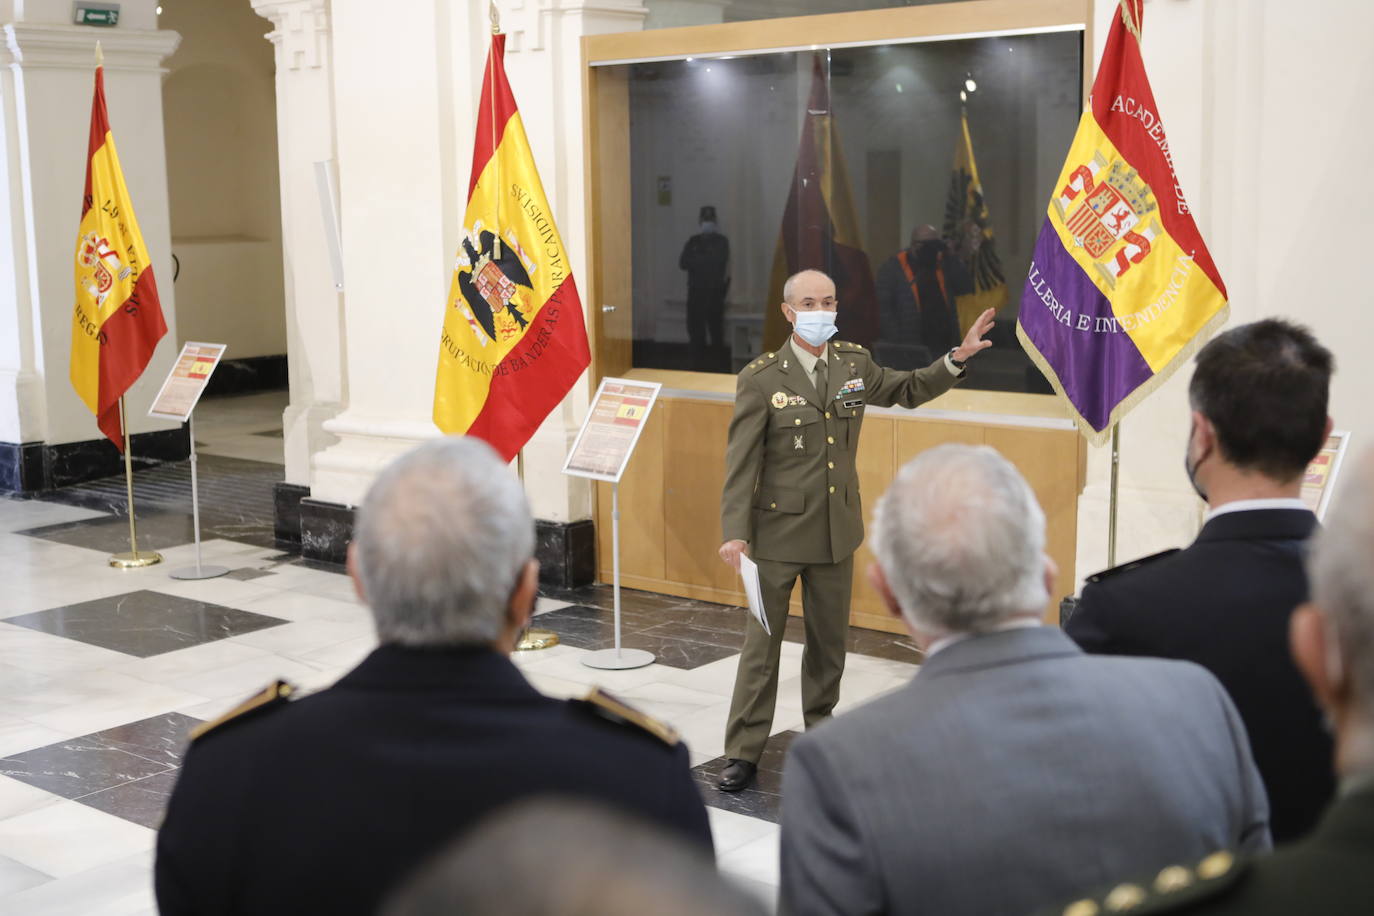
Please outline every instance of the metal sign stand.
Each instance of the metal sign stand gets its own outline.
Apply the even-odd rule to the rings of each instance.
[[[230,570],[226,567],[215,565],[203,565],[201,555],[201,541],[198,492],[197,454],[196,450],[193,413],[188,417],[190,445],[190,456],[193,520],[196,562],[194,567],[184,567],[169,572],[170,577],[179,580],[196,580],[212,578],[224,575]]]
[[[612,484],[612,535],[614,638],[613,647],[587,653],[581,660],[582,664],[596,669],[617,670],[638,668],[655,663],[654,653],[640,649],[622,647],[619,482],[649,417],[662,384],[607,377],[602,379],[593,398],[582,427],[565,461],[563,473]]]
[[[620,563],[620,516],[618,498],[618,481],[612,484],[612,537],[613,569],[614,647],[588,653],[581,660],[584,665],[598,669],[617,670],[639,668],[653,663],[656,659],[651,652],[639,649],[624,649],[621,645],[621,586]]]

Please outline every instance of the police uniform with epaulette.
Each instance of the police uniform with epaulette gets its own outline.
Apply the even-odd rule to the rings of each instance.
[[[922,370],[900,371],[882,368],[862,345],[831,340],[820,358],[825,363],[826,391],[819,392],[806,362],[816,360],[789,341],[750,363],[739,373],[734,411],[729,431],[722,508],[723,539],[748,542],[748,554],[759,566],[763,602],[772,636],[751,619],[740,661],[726,734],[726,757],[757,763],[771,730],[778,676],[778,661],[791,591],[801,577],[806,638],[802,669],[803,712],[808,727],[829,716],[837,700],[845,656],[854,555],[864,533],[856,458],[865,409],[869,406],[914,408],[950,389],[963,374],[947,357]]]
[[[381,646],[331,688],[297,700],[276,684],[194,739],[157,840],[156,887],[161,914],[371,914],[393,886],[432,853],[493,809],[521,797],[554,793],[603,801],[656,822],[708,851],[713,845],[705,811],[690,774],[688,753],[673,731],[603,693],[575,702],[550,699],[534,689],[506,657],[486,649],[421,650],[389,645]]]
[[[1073,614],[1064,623],[1065,632],[1088,653],[1160,657],[1194,661],[1211,671],[1226,688],[1245,724],[1253,754],[1269,795],[1273,838],[1279,845],[1299,838],[1311,830],[1333,794],[1332,743],[1312,694],[1295,665],[1289,647],[1289,622],[1293,609],[1308,599],[1308,583],[1304,565],[1307,546],[1318,525],[1315,515],[1303,507],[1214,511],[1191,545],[1089,576]]]

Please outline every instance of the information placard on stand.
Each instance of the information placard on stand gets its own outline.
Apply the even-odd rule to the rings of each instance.
[[[1317,515],[1319,520],[1323,518],[1332,494],[1350,438],[1350,432],[1333,430],[1318,453],[1309,464],[1304,473],[1301,489],[1301,499]]]
[[[608,482],[612,484],[612,534],[614,614],[614,647],[589,653],[581,661],[589,667],[605,669],[624,669],[642,667],[655,661],[653,654],[644,650],[621,648],[621,633],[619,521],[618,485],[651,412],[661,388],[661,384],[620,378],[604,378],[598,388],[585,420],[562,469],[565,474]]]
[[[198,492],[198,477],[193,412],[228,345],[187,341],[147,414],[152,417],[187,422],[189,426],[193,521],[196,561],[195,566],[172,570],[169,574],[171,578],[197,580],[221,576],[229,571],[226,566],[202,565]]]

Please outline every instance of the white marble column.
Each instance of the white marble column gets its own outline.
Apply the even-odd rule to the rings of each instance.
[[[23,4],[0,4],[0,15],[9,14],[11,21],[0,21],[0,243],[0,442],[60,444],[103,439],[92,416],[68,382],[73,286],[71,262],[79,220],[87,153],[96,39],[103,43],[108,109],[124,173],[156,275],[168,332],[143,377],[129,390],[130,426],[134,433],[174,428],[166,422],[147,419],[145,413],[178,349],[172,269],[161,85],[164,60],[175,50],[180,38],[175,32],[157,31],[153,0],[124,2],[120,28],[100,29],[70,25],[70,3],[38,0]]]
[[[325,422],[338,414],[346,401],[345,348],[347,329],[343,294],[336,289],[326,234],[335,230],[324,222],[316,176],[316,163],[335,161],[335,129],[329,0],[252,0],[253,10],[271,22],[274,29],[265,36],[275,47],[277,114],[290,395],[283,419],[287,483],[311,484],[311,457],[339,440],[324,429]]]
[[[562,237],[571,255],[589,330],[592,325],[592,311],[600,305],[589,300],[586,230],[589,202],[584,188],[585,138],[582,111],[581,37],[587,35],[641,30],[649,11],[637,0],[566,2],[555,10],[528,1],[522,4],[503,5],[503,27],[510,35],[505,63]],[[527,493],[536,518],[562,523],[591,517],[593,491],[589,481],[561,475],[562,464],[587,410],[591,393],[585,376],[535,434],[525,451]]]

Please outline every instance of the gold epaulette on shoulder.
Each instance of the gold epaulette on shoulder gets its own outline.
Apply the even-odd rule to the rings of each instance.
[[[680,741],[680,735],[673,727],[633,707],[599,687],[593,687],[590,691],[580,702],[585,708],[602,718],[620,724],[633,726],[654,736],[669,746],[676,746]]]
[[[774,363],[777,357],[777,352],[767,352],[748,364],[745,368],[753,374]]]
[[[1178,548],[1171,548],[1167,550],[1130,561],[1093,574],[1087,577],[1086,581],[1095,583],[1128,572],[1144,567],[1166,557],[1179,552]]]
[[[1059,916],[1103,916],[1107,914],[1130,912],[1134,916],[1169,912],[1179,907],[1212,897],[1233,886],[1246,870],[1247,862],[1238,862],[1231,852],[1219,851],[1211,854],[1191,868],[1175,865],[1164,868],[1151,882],[1119,884],[1102,897],[1077,900],[1057,912]]]
[[[294,690],[292,685],[282,680],[277,680],[247,700],[215,719],[201,724],[191,731],[190,738],[194,741],[225,724],[257,711],[286,703]]]
[[[853,352],[863,353],[867,352],[866,348],[858,344],[844,341],[832,341],[832,345],[838,350]]]

